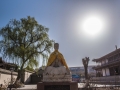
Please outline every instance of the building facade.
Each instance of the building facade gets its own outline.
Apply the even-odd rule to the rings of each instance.
[[[72,75],[83,75],[84,73],[84,67],[69,67],[69,71],[70,70]]]
[[[84,66],[80,66],[82,67],[69,67],[70,71],[71,71],[72,75],[83,75],[84,77],[84,71],[85,73]],[[96,75],[96,71],[92,68],[96,65],[89,65],[88,68],[88,74],[93,75],[91,76],[95,76]]]
[[[88,72],[89,76],[94,77],[96,76],[96,71],[92,68],[96,65],[90,65],[92,66],[88,66]]]
[[[69,69],[72,75],[72,81],[75,81],[80,82],[81,76],[84,76],[84,67],[69,67]]]
[[[69,67],[69,68],[71,72],[73,81],[78,81],[83,79],[84,80],[85,80],[85,76],[84,72],[85,74],[84,66],[80,66],[82,67]],[[92,77],[95,77],[96,75],[96,71],[92,68],[95,66],[92,65],[90,66],[88,66],[88,75]],[[79,78],[78,79],[78,77],[79,77]]]
[[[97,66],[93,67],[96,71],[96,76],[100,77],[103,76],[109,76],[120,75],[120,48],[118,49],[116,49],[116,50],[109,53],[97,59],[93,59],[94,62],[96,62]]]
[[[9,70],[12,68],[14,68],[14,71],[17,71],[18,67],[17,64],[5,62],[4,59],[3,61],[1,56],[0,58],[0,68],[4,69]]]

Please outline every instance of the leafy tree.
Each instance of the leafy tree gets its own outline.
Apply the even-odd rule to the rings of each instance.
[[[44,59],[47,58],[47,57],[51,51],[53,40],[50,40],[48,35],[48,31],[49,29],[39,24],[38,23],[33,17],[28,16],[27,18],[22,18],[19,20],[14,19],[9,22],[6,26],[0,29],[0,35],[2,38],[2,40],[0,40],[0,51],[4,56],[9,58],[9,60],[13,60],[14,62],[18,63],[19,67],[20,67],[19,70],[18,75],[16,80],[20,80],[23,69],[24,68],[28,66],[30,67],[39,65],[37,59],[40,54]]]
[[[34,69],[29,67],[28,65],[25,69],[29,70],[30,71],[36,71]]]

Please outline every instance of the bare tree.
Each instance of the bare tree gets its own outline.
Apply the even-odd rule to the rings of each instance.
[[[86,83],[84,87],[87,88],[89,85],[89,80],[88,69],[89,57],[86,57],[82,59],[82,63],[83,63],[85,71],[85,77]]]

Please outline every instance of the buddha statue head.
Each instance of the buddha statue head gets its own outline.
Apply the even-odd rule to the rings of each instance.
[[[54,49],[57,50],[59,49],[59,44],[57,43],[54,44]]]

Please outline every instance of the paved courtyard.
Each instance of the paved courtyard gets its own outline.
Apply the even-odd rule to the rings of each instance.
[[[25,85],[25,87],[21,88],[19,88],[15,89],[15,88],[11,90],[37,90],[37,85]],[[103,90],[103,88],[103,87],[115,87],[115,85],[106,85],[94,84],[93,88],[94,87],[100,87],[102,88],[101,90]],[[84,84],[85,83],[78,83],[78,88],[83,88]],[[120,90],[120,89],[116,89],[119,90]],[[119,84],[119,86],[120,86],[120,85]],[[99,88],[99,89],[100,89],[101,88]],[[96,90],[97,90],[97,89],[96,88]]]
[[[21,88],[15,88],[11,90],[37,90],[37,85],[25,85],[25,87]]]

